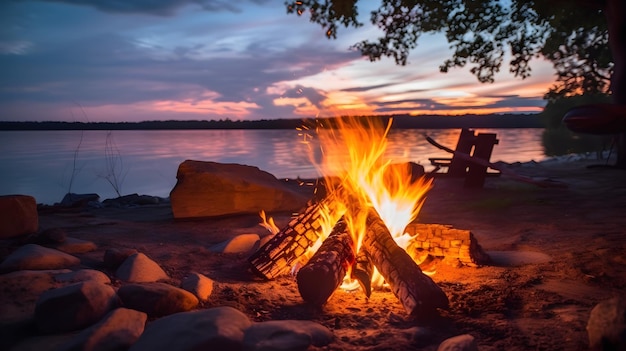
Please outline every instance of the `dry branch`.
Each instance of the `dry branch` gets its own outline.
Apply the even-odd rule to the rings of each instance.
[[[271,239],[248,259],[252,269],[255,273],[267,279],[272,279],[287,273],[297,259],[305,253],[309,247],[313,245],[319,238],[321,234],[320,232],[323,221],[320,211],[321,206],[328,206],[331,211],[334,210],[333,204],[327,201],[310,202],[304,210],[297,217],[293,219]]]
[[[344,220],[339,220],[336,224],[331,232],[314,255],[311,258],[297,273],[297,283],[300,294],[306,302],[316,305],[323,305],[342,282],[347,270],[353,263],[355,259],[355,250],[353,241],[346,224]]]
[[[376,212],[372,211],[367,219],[366,230],[363,246],[368,252],[373,263],[389,285],[392,291],[398,298],[407,312],[412,315],[423,316],[430,316],[436,313],[436,308],[447,308],[449,303],[446,295],[434,281],[423,273],[419,267],[405,251],[396,244],[384,223]]]

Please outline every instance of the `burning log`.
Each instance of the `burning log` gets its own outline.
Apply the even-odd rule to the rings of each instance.
[[[356,279],[359,283],[362,290],[369,299],[372,289],[371,284],[374,267],[368,254],[366,250],[361,249],[358,253],[355,261],[352,267],[351,274],[351,279]]]
[[[449,303],[447,296],[433,280],[422,272],[420,268],[406,252],[396,244],[384,223],[373,210],[368,217],[366,226],[366,232],[363,242],[363,246],[368,252],[373,263],[389,285],[392,291],[400,301],[407,312],[412,315],[429,316],[436,312],[436,308],[447,308]]]
[[[405,232],[414,238],[409,245],[406,251],[411,255],[416,251],[425,252],[433,256],[438,257],[455,258],[459,260],[461,264],[474,267],[491,263],[491,259],[488,254],[484,251],[472,233],[468,230],[455,229],[448,225],[412,223],[406,227]]]
[[[332,213],[335,208],[332,203],[325,201],[319,202],[309,202],[303,212],[293,219],[271,239],[251,256],[248,260],[251,265],[253,272],[267,279],[273,279],[288,272],[296,260],[302,256],[307,250],[311,246],[320,238],[320,233],[323,220],[320,209],[323,206],[328,206]]]
[[[347,223],[343,220],[339,220],[334,227],[332,231],[306,265],[299,270],[296,277],[299,291],[303,299],[308,302],[315,305],[323,305],[342,282],[347,270],[353,263],[355,259],[355,250],[353,240],[347,228]]]

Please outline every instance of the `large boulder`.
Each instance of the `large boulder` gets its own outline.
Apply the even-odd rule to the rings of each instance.
[[[25,195],[5,195],[0,197],[0,239],[4,239],[37,232],[39,224],[38,219],[37,205],[34,197]]]
[[[308,196],[298,192],[269,173],[252,166],[187,160],[179,165],[177,176],[178,182],[171,192],[170,199],[174,218],[192,218],[254,213],[264,210],[269,212],[276,211],[291,211],[300,209],[307,203]]]

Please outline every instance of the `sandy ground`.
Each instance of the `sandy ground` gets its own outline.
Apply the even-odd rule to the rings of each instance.
[[[434,278],[450,299],[450,310],[441,311],[440,317],[426,323],[408,315],[390,291],[374,291],[370,299],[358,292],[337,291],[321,309],[303,304],[293,277],[284,277],[269,282],[258,279],[247,270],[246,255],[226,255],[211,253],[207,248],[238,234],[249,233],[268,234],[258,225],[259,217],[255,215],[190,221],[175,221],[168,206],[158,206],[129,209],[100,209],[85,211],[41,211],[40,228],[63,227],[70,236],[93,241],[100,247],[97,251],[81,256],[84,265],[97,268],[105,249],[112,247],[136,248],[161,264],[175,283],[194,270],[216,280],[213,296],[201,308],[228,305],[242,310],[254,320],[291,319],[309,319],[325,325],[335,333],[336,341],[324,350],[435,350],[444,339],[460,334],[472,334],[481,350],[587,350],[588,339],[585,328],[590,311],[599,301],[626,293],[626,171],[603,168],[587,168],[588,161],[578,162],[526,165],[513,168],[517,173],[560,181],[568,185],[568,189],[542,188],[500,177],[488,179],[484,189],[463,189],[461,180],[437,178],[418,219],[423,223],[441,223],[472,231],[482,246],[497,261],[493,266],[474,268],[454,268],[442,263],[437,266]],[[288,222],[289,214],[272,214],[280,227]]]

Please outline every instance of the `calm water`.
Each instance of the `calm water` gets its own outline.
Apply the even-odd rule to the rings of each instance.
[[[179,164],[186,159],[253,165],[280,178],[302,177],[307,178],[320,176],[309,160],[307,149],[316,145],[306,144],[296,130],[194,130],[190,131],[112,131],[112,137],[122,159],[122,173],[121,191],[122,195],[134,193],[167,197],[176,183],[176,173]],[[64,194],[70,190],[75,193],[98,193],[102,199],[117,197],[116,193],[103,177],[107,174],[105,151],[107,131],[0,131],[0,195],[11,194],[26,194],[34,196],[38,203],[52,204],[61,200]],[[422,135],[426,133],[442,144],[454,148],[460,130],[395,130],[390,132],[388,156],[395,162],[413,161],[425,165],[428,171],[428,157],[448,157],[448,154],[427,143]],[[537,160],[545,158],[541,140],[542,129],[514,129],[492,130],[484,129],[479,131],[496,132],[500,142],[494,149],[491,160],[508,162]],[[74,178],[70,188],[72,173]]]

